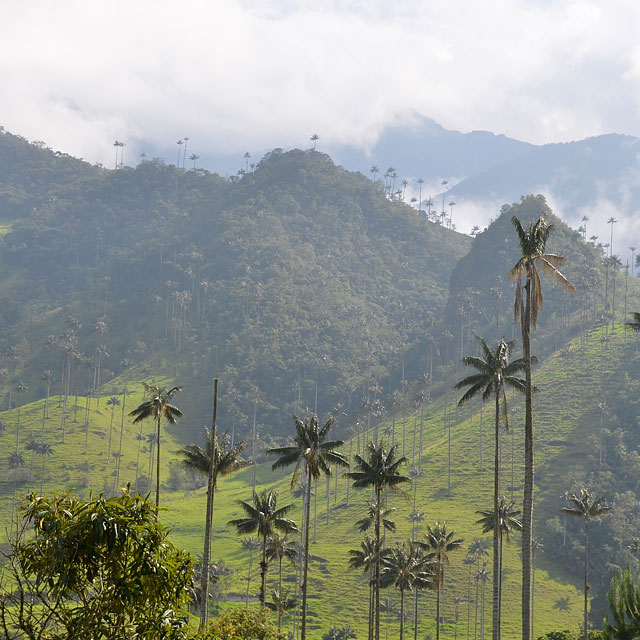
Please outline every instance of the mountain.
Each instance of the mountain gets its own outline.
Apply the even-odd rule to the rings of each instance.
[[[282,416],[310,407],[324,414],[339,402],[355,402],[354,390],[386,378],[399,385],[399,360],[421,336],[425,316],[445,308],[449,271],[469,247],[470,238],[430,223],[405,204],[388,201],[380,184],[338,167],[324,154],[311,151],[271,152],[243,179],[230,181],[204,171],[183,171],[156,161],[112,172],[77,162],[78,172],[65,172],[69,159],[35,147],[5,132],[0,142],[13,150],[0,155],[0,174],[7,176],[2,217],[7,222],[0,255],[3,271],[9,275],[0,285],[5,304],[0,313],[4,331],[0,342],[11,385],[21,378],[30,389],[26,399],[44,395],[43,370],[60,371],[83,390],[122,371],[124,361],[146,362],[151,375],[170,374],[185,386],[184,397],[194,407],[186,429],[193,437],[209,417],[208,400],[201,394],[215,375],[224,379],[226,418],[244,434],[256,422],[267,438],[282,431]],[[14,167],[21,162],[25,155],[21,177],[15,179]],[[66,374],[61,366],[69,356],[74,362]],[[74,346],[69,351],[67,331],[72,331]],[[107,355],[95,355],[102,344]]]

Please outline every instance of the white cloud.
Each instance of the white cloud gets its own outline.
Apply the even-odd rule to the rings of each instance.
[[[127,140],[127,153],[135,153],[141,141],[167,148],[186,134],[200,151],[213,150],[234,153],[254,149],[307,145],[310,133],[319,132],[327,149],[337,142],[370,145],[381,127],[414,109],[453,129],[488,129],[537,143],[580,138],[614,130],[640,135],[640,49],[637,44],[640,5],[630,0],[615,0],[607,4],[588,0],[563,0],[533,3],[528,0],[383,2],[364,1],[249,1],[224,3],[196,0],[179,3],[158,0],[34,1],[8,4],[3,8],[4,35],[0,43],[0,80],[3,86],[2,125],[31,139],[43,139],[62,151],[111,164],[113,139]]]

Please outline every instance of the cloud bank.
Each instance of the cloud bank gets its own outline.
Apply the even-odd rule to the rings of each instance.
[[[146,146],[169,149],[179,137],[190,136],[192,150],[234,153],[274,147],[307,146],[310,133],[318,132],[326,150],[337,144],[371,145],[384,125],[403,120],[413,110],[434,118],[447,128],[491,130],[536,143],[571,140],[611,131],[640,134],[640,45],[637,38],[640,5],[632,1],[616,0],[607,4],[586,0],[541,1],[517,0],[395,2],[315,0],[311,2],[261,0],[224,3],[196,0],[179,3],[162,0],[33,1],[6,4],[3,10],[4,33],[0,45],[0,78],[3,88],[1,125],[28,138],[45,140],[50,146],[93,161],[113,163],[113,139],[126,140],[129,158]]]

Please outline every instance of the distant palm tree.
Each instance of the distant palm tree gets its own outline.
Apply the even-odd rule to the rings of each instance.
[[[315,152],[316,148],[317,142],[320,138],[320,136],[316,133],[314,133],[310,138],[310,139],[313,143],[313,149]]]
[[[506,393],[507,386],[523,393],[526,389],[525,380],[515,375],[526,370],[526,362],[521,358],[511,361],[510,357],[514,344],[503,339],[498,342],[494,350],[490,349],[483,337],[479,339],[482,356],[468,356],[463,358],[463,363],[474,368],[478,372],[463,379],[455,385],[455,389],[469,388],[459,400],[458,407],[481,393],[483,400],[494,399],[495,405],[494,440],[494,470],[493,521],[498,521],[499,509],[500,441],[500,428],[501,416],[504,421],[505,429],[508,429],[508,417]],[[500,531],[492,527],[493,535],[493,615],[492,636],[493,640],[499,640],[501,623],[500,616],[500,587],[501,573],[499,569],[502,560],[499,547]]]
[[[485,610],[485,588],[486,584],[490,579],[489,573],[487,571],[486,566],[487,568],[486,562],[476,573],[475,580],[476,578],[476,586],[479,582],[481,585],[481,640],[484,640]],[[476,594],[478,590],[477,585],[476,587]]]
[[[20,423],[21,405],[22,404],[18,403],[17,412],[16,438],[16,453],[19,449],[20,433]],[[20,394],[25,393],[29,391],[29,387],[25,385],[23,381],[19,381],[16,387],[16,392]]]
[[[535,637],[534,615],[535,611],[535,581],[536,559],[538,555],[544,553],[544,546],[541,537],[535,535],[532,540],[532,617],[532,627],[531,634],[534,639]]]
[[[403,640],[404,630],[404,596],[405,592],[424,587],[431,584],[431,575],[428,571],[421,554],[413,552],[417,547],[411,545],[408,550],[404,544],[391,548],[382,560],[381,587],[395,586],[400,592],[400,628],[399,639]]]
[[[42,466],[41,475],[40,490],[40,494],[42,494],[42,491],[45,473],[45,465],[47,457],[52,456],[55,452],[51,445],[46,442],[38,443],[37,453],[42,456]]]
[[[111,407],[110,425],[108,443],[107,464],[109,460],[111,455],[112,433],[115,407],[120,405],[120,399],[116,396],[112,396],[107,400],[106,404]]]
[[[513,501],[507,502],[503,495],[498,503],[497,518],[495,508],[490,510],[480,510],[475,512],[482,516],[477,522],[483,526],[483,533],[493,532],[494,542],[497,534],[499,538],[499,551],[498,549],[499,562],[497,566],[494,561],[494,570],[498,575],[493,575],[493,584],[498,584],[497,604],[498,612],[498,624],[501,620],[502,587],[503,547],[503,538],[509,540],[509,536],[512,531],[521,531],[522,527],[521,521],[515,517],[521,514],[519,510],[514,509],[514,505]],[[500,637],[500,627],[498,627],[498,637]],[[498,526],[494,526],[497,520]],[[495,630],[493,637],[495,637]]]
[[[248,536],[242,540],[242,546],[244,549],[249,551],[249,563],[247,579],[247,586],[245,602],[245,606],[248,606],[249,595],[251,578],[252,566],[253,551],[254,551],[260,548],[260,542],[258,538],[254,536]]]
[[[42,374],[41,379],[46,382],[47,388],[45,402],[43,409],[42,436],[44,438],[44,422],[49,416],[49,404],[51,383],[53,382],[54,376],[51,370],[47,369]]]
[[[272,601],[265,603],[266,608],[278,612],[278,633],[280,633],[282,623],[282,619],[285,612],[294,609],[297,604],[297,598],[289,596],[289,590],[285,588],[284,592],[281,588],[272,590],[271,595]]]
[[[569,507],[562,507],[561,511],[571,516],[583,518],[585,523],[585,543],[584,566],[584,639],[588,640],[588,593],[589,589],[588,576],[589,529],[588,525],[590,520],[603,514],[611,509],[606,504],[606,499],[602,497],[597,499],[589,489],[581,488],[579,495],[574,494],[570,494],[567,499],[573,505]]]
[[[411,478],[400,474],[400,467],[408,461],[405,457],[396,458],[397,445],[387,449],[383,441],[376,445],[370,441],[367,446],[367,460],[359,455],[355,455],[356,470],[347,474],[353,481],[354,488],[358,489],[372,487],[374,492],[375,516],[375,541],[379,545],[381,537],[382,515],[382,507],[381,498],[383,489],[398,490],[401,483],[408,482]],[[379,640],[380,568],[380,560],[377,559],[374,570],[374,640]]]
[[[462,546],[463,538],[455,539],[456,530],[447,530],[447,524],[436,522],[433,526],[427,525],[427,531],[424,542],[418,543],[427,551],[432,552],[434,563],[434,573],[433,582],[436,589],[436,640],[440,639],[440,608],[441,600],[440,595],[444,582],[445,566],[449,564],[449,554]]]
[[[229,435],[225,433],[220,439],[209,429],[205,428],[205,449],[196,444],[188,445],[177,452],[182,459],[182,465],[187,468],[207,477],[208,483],[205,524],[204,547],[202,559],[203,569],[201,573],[201,592],[202,596],[201,609],[201,624],[206,625],[208,616],[210,548],[215,494],[218,477],[226,475],[240,468],[244,463],[240,457],[246,446],[246,442],[240,441],[231,447]]]
[[[361,568],[368,575],[369,593],[368,635],[369,640],[372,638],[374,625],[374,577],[375,567],[381,556],[385,552],[381,550],[381,543],[370,536],[365,536],[365,539],[361,542],[360,549],[353,549],[349,551],[349,567],[356,569]]]
[[[160,387],[143,383],[145,392],[151,394],[151,399],[142,403],[135,409],[130,412],[129,416],[135,416],[134,424],[139,422],[148,418],[153,418],[156,423],[156,498],[155,503],[157,508],[159,506],[160,484],[160,426],[163,415],[170,424],[176,424],[178,418],[183,417],[182,411],[176,406],[171,403],[171,399],[182,389],[182,385],[173,387],[167,391]]]
[[[530,331],[536,327],[538,314],[544,303],[538,267],[543,267],[545,272],[553,277],[557,284],[570,293],[575,293],[575,288],[559,270],[564,260],[561,255],[546,253],[546,242],[554,228],[542,215],[525,230],[516,215],[511,218],[516,231],[521,255],[509,274],[516,280],[516,288],[514,308],[516,321],[520,321],[522,338],[523,358],[526,362],[525,379],[526,383],[525,396],[525,469],[523,513],[522,560],[523,573],[522,586],[522,620],[523,640],[530,640],[531,622],[531,586],[532,572],[531,563],[532,553],[531,548],[533,513],[534,467],[534,455],[532,362]]]
[[[283,596],[287,596],[287,592],[283,592],[282,587],[282,565],[283,559],[289,560],[294,566],[298,557],[299,551],[298,545],[289,541],[286,534],[284,535],[275,532],[267,541],[266,557],[269,562],[278,561],[278,589],[273,591],[273,594],[277,593]],[[278,629],[281,629],[282,614],[286,609],[282,610],[278,609],[279,616],[278,623]],[[295,598],[291,598],[295,606],[296,601]]]
[[[376,176],[380,171],[379,167],[375,165],[373,165],[369,171],[372,175],[374,183],[375,181],[376,183]]]
[[[307,589],[309,550],[309,534],[311,491],[312,481],[317,480],[322,474],[327,475],[331,473],[331,465],[347,467],[348,463],[345,457],[335,450],[343,444],[342,440],[327,441],[326,439],[335,420],[330,419],[320,427],[317,416],[313,415],[305,420],[300,420],[297,416],[293,417],[296,432],[292,446],[269,449],[266,453],[278,456],[271,469],[275,469],[295,465],[290,486],[294,487],[301,472],[304,473],[306,498],[304,506],[304,544],[303,548],[304,560],[302,584],[301,583],[302,602],[301,640],[306,640]]]
[[[276,530],[285,533],[299,531],[294,521],[284,517],[291,509],[291,504],[277,509],[277,493],[273,491],[264,491],[258,494],[254,491],[252,504],[245,501],[237,501],[244,512],[244,517],[228,521],[230,525],[235,526],[239,534],[243,534],[257,532],[262,539],[261,577],[260,602],[264,608],[266,591],[266,576],[268,567],[267,558],[267,539],[273,535]]]
[[[193,168],[195,171],[196,167],[196,162],[200,157],[200,156],[194,153],[188,158],[193,162]]]

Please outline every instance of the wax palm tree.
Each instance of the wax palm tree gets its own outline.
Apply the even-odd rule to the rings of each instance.
[[[447,529],[446,523],[435,522],[433,526],[427,525],[427,529],[424,542],[418,543],[427,551],[433,552],[434,570],[433,582],[436,589],[436,640],[440,639],[440,608],[441,600],[440,595],[444,582],[445,566],[449,565],[449,554],[462,546],[463,538],[455,539],[456,531]]]
[[[249,551],[249,563],[247,579],[247,586],[245,602],[245,606],[248,606],[249,593],[250,589],[250,585],[252,573],[252,566],[253,552],[260,548],[260,542],[258,538],[254,536],[248,536],[242,540],[242,546],[244,549]]]
[[[640,332],[640,312],[633,312],[632,315],[633,316],[633,320],[625,323],[627,327],[631,328],[632,330],[636,332]]]
[[[501,609],[502,599],[502,578],[503,556],[503,540],[506,536],[507,542],[512,531],[522,531],[522,523],[517,517],[521,512],[515,509],[513,501],[508,502],[504,496],[499,499],[496,519],[496,513],[495,504],[493,509],[489,510],[479,510],[475,512],[482,516],[477,522],[483,526],[483,533],[493,532],[494,543],[495,545],[496,533],[499,539],[499,546],[498,553],[499,561],[498,566],[494,561],[494,568],[493,585],[498,584],[498,594],[493,593],[495,598],[497,594],[498,624],[498,638],[500,634]],[[497,520],[498,526],[494,526]],[[493,637],[496,638],[495,630]]]
[[[171,424],[176,424],[178,418],[183,417],[182,411],[176,406],[171,403],[171,399],[182,389],[182,385],[173,387],[167,391],[163,388],[145,383],[143,383],[145,392],[151,394],[151,399],[142,403],[135,409],[130,412],[128,416],[135,416],[134,424],[151,417],[156,421],[156,496],[155,503],[157,508],[159,506],[160,484],[160,427],[162,416]]]
[[[289,541],[286,534],[284,535],[275,532],[267,541],[266,557],[269,562],[278,562],[278,588],[272,592],[272,599],[275,604],[275,593],[279,594],[279,597],[287,598],[288,592],[282,590],[282,563],[284,559],[289,560],[294,566],[298,557],[299,551],[298,545]],[[279,617],[278,622],[278,629],[281,629],[282,614],[286,609],[281,610],[278,608]],[[296,602],[296,598],[290,598],[293,602],[295,607]],[[268,603],[266,607],[271,608]]]
[[[410,481],[409,477],[400,474],[400,467],[408,461],[405,457],[396,458],[397,445],[387,449],[383,441],[376,445],[370,441],[367,446],[367,460],[359,455],[354,456],[356,464],[356,470],[347,474],[353,481],[353,486],[357,489],[373,487],[376,511],[375,518],[375,540],[379,544],[381,538],[382,516],[382,507],[381,498],[383,489],[398,490],[401,483]],[[374,577],[374,634],[375,640],[379,640],[380,569],[380,560],[378,559],[375,564]]]
[[[51,370],[47,369],[48,370],[43,371],[41,378],[46,384],[47,386],[45,402],[43,409],[42,437],[44,435],[44,422],[49,416],[49,405],[51,384],[54,380],[54,376]]]
[[[304,508],[304,552],[303,577],[301,586],[302,602],[301,640],[306,640],[307,589],[309,550],[309,523],[312,481],[317,479],[323,474],[327,475],[331,473],[331,465],[347,467],[348,463],[345,457],[335,450],[343,444],[342,440],[327,441],[326,439],[335,420],[329,419],[320,427],[317,416],[313,415],[301,421],[297,416],[293,416],[296,432],[292,446],[269,449],[266,453],[279,456],[272,466],[273,469],[294,465],[294,471],[292,475],[291,486],[295,488],[300,472],[304,473],[306,498]]]
[[[535,637],[534,615],[535,613],[535,584],[536,562],[537,556],[544,553],[544,546],[542,542],[542,538],[538,536],[534,536],[532,539],[532,617],[532,629],[531,634],[534,639]]]
[[[313,143],[313,149],[315,152],[316,148],[317,142],[320,138],[320,136],[316,133],[315,133],[311,135],[310,139]]]
[[[476,572],[475,580],[476,578],[476,595],[478,590],[478,584],[481,584],[481,640],[484,640],[485,611],[485,588],[486,584],[490,579],[486,563]]]
[[[516,280],[516,289],[514,307],[515,320],[521,323],[523,358],[526,364],[525,375],[525,471],[523,513],[522,559],[523,570],[522,589],[522,618],[523,640],[530,640],[531,620],[531,547],[533,507],[534,458],[533,406],[531,401],[533,396],[531,346],[530,333],[537,324],[538,313],[544,303],[538,267],[542,267],[563,289],[571,293],[575,293],[574,287],[558,269],[565,260],[561,255],[546,253],[546,242],[554,227],[542,215],[525,230],[517,216],[512,216],[512,223],[516,229],[521,255],[509,274]]]
[[[369,593],[368,635],[369,640],[371,640],[373,634],[374,620],[374,577],[375,567],[381,554],[381,546],[380,542],[369,536],[365,536],[365,539],[361,542],[360,549],[353,549],[349,551],[349,568],[357,569],[360,568],[368,575]]]
[[[510,357],[514,344],[501,339],[492,351],[483,338],[478,338],[483,353],[479,356],[468,356],[463,358],[463,363],[474,368],[478,372],[463,379],[454,386],[458,390],[469,387],[457,404],[460,406],[480,394],[484,401],[493,397],[495,404],[494,441],[494,476],[493,521],[497,521],[499,516],[500,429],[501,416],[504,421],[505,429],[508,429],[508,417],[506,393],[507,386],[523,393],[525,389],[525,380],[514,375],[526,370],[526,363],[523,358],[510,361]],[[501,562],[499,543],[500,532],[497,528],[493,529],[493,615],[492,640],[499,640],[501,623],[499,600],[501,573],[499,569]]]
[[[201,591],[203,595],[201,605],[201,624],[206,625],[208,613],[210,548],[213,519],[214,500],[218,477],[226,475],[242,467],[244,463],[240,456],[247,446],[246,442],[240,441],[231,447],[228,432],[218,439],[209,429],[205,428],[204,438],[205,442],[205,449],[196,444],[191,444],[177,451],[178,455],[182,458],[181,462],[184,467],[208,477],[208,483],[204,545],[201,578]]]
[[[418,548],[412,545],[408,549],[403,543],[389,550],[382,560],[381,587],[395,586],[400,592],[400,640],[403,640],[404,630],[404,593],[419,588],[424,588],[431,583],[431,575],[427,572],[421,553],[413,551]]]
[[[276,589],[273,589],[271,593],[271,602],[265,602],[265,607],[273,611],[278,611],[278,632],[280,635],[282,620],[284,613],[295,608],[297,604],[297,598],[289,596],[289,590],[287,589],[283,590],[280,588]]]
[[[16,438],[16,453],[19,449],[20,435],[20,424],[21,404],[22,403],[18,402],[17,413]],[[20,394],[25,393],[29,391],[29,386],[25,385],[23,381],[19,381],[15,388],[16,392]]]
[[[373,526],[375,525],[378,512],[378,504],[374,501],[370,501],[368,504],[368,515],[357,521],[355,525],[359,532],[363,533],[369,530]],[[391,532],[395,532],[396,528],[395,522],[387,517],[396,509],[392,508],[387,508],[386,510],[382,504],[379,511],[380,517],[380,521],[384,529]]]
[[[588,640],[588,593],[589,589],[588,578],[589,525],[589,521],[609,511],[610,507],[606,505],[606,499],[603,497],[596,499],[591,490],[581,487],[579,495],[574,494],[570,494],[567,499],[572,506],[560,508],[562,512],[570,516],[583,518],[585,523],[585,543],[584,566],[584,639]]]
[[[53,448],[50,443],[44,442],[39,442],[37,449],[37,453],[42,456],[42,468],[41,473],[40,494],[42,494],[43,483],[44,479],[45,471],[45,465],[47,457],[52,456],[55,452]]]
[[[110,424],[108,444],[107,461],[108,462],[111,455],[112,436],[112,432],[115,408],[120,405],[120,399],[116,396],[112,396],[107,400],[106,404],[111,407],[111,411]]]
[[[245,501],[237,501],[244,513],[244,517],[228,521],[230,525],[235,526],[239,534],[243,534],[257,532],[262,539],[261,578],[260,603],[264,607],[266,590],[266,576],[268,567],[267,558],[267,539],[273,535],[276,530],[285,533],[299,531],[294,521],[284,517],[291,510],[292,504],[277,509],[277,491],[264,491],[259,494],[254,491],[252,504]]]

